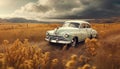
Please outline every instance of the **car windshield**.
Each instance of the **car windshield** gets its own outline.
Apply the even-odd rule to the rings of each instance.
[[[70,22],[66,22],[68,23],[63,24],[63,27],[70,27],[79,28],[79,23]]]

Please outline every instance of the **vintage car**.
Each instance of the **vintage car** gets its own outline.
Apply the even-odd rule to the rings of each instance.
[[[62,27],[57,28],[53,30],[50,30],[46,32],[46,36],[45,40],[46,40],[51,43],[55,43],[68,44],[72,46],[77,46],[77,43],[83,41],[87,38],[93,38],[97,37],[97,31],[91,28],[91,27],[90,23],[86,22],[87,21],[76,20],[73,20],[69,21],[65,21],[65,22]]]

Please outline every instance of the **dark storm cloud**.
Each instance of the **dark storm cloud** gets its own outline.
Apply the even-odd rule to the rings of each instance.
[[[26,5],[15,11],[16,12],[12,14],[14,15],[21,16],[31,18],[102,18],[107,17],[120,16],[120,0],[40,0],[36,3],[29,3]]]
[[[91,7],[89,7],[83,11],[83,13],[82,13],[82,17],[84,17],[84,18],[104,18],[104,17],[114,17],[114,16],[120,16],[120,0],[101,0],[101,4],[98,7],[94,8],[95,4],[93,4],[94,6]],[[79,15],[81,15],[80,13],[77,13],[76,16],[79,17]],[[97,4],[97,3],[96,4]],[[88,5],[88,4],[87,4]],[[78,16],[77,16],[78,15]]]
[[[59,12],[60,11],[70,11],[72,9],[80,6],[80,3],[76,1],[72,0],[67,1],[69,0],[58,0],[60,1],[56,0],[50,0],[48,1],[50,6],[54,8],[55,10]]]

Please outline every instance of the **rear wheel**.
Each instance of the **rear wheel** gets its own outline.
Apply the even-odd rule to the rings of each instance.
[[[93,37],[91,33],[90,38],[91,40]]]
[[[98,34],[97,33],[95,38],[99,38]]]
[[[92,35],[91,33],[90,38],[90,39],[94,38],[98,38],[98,37],[97,33],[96,35]]]

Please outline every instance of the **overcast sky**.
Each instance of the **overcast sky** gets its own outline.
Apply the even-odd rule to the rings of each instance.
[[[0,0],[0,17],[8,17],[13,13],[16,11],[14,10],[21,9],[19,8],[25,5],[30,2],[37,2],[39,0]]]
[[[63,19],[70,18],[100,18],[107,17],[120,16],[120,0],[0,0],[0,17],[21,17],[33,19],[37,19],[50,18],[56,18],[54,19],[59,18],[57,19],[61,18]]]

